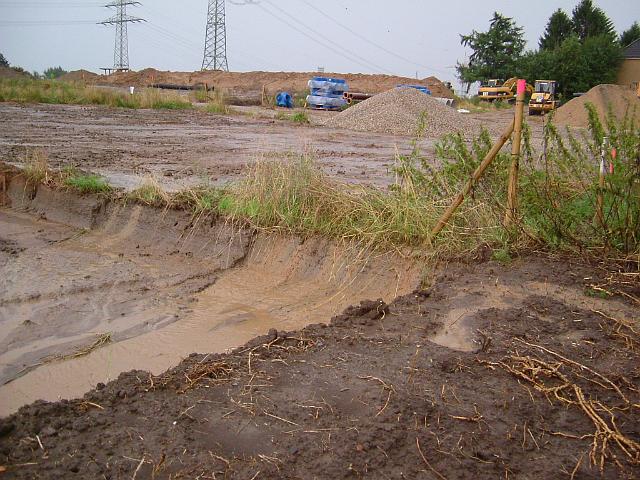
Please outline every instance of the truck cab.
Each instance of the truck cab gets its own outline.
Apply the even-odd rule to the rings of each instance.
[[[557,91],[558,85],[556,81],[552,80],[535,80],[534,92],[531,97],[529,104],[529,115],[531,115],[547,113],[556,109],[559,105],[559,101],[557,97]]]

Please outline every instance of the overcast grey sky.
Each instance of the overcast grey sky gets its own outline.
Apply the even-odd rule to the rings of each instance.
[[[555,9],[563,7],[569,14],[579,0],[539,0],[532,2],[497,0],[470,1],[454,0],[427,1],[411,0],[251,0],[259,5],[235,5],[247,0],[227,0],[227,40],[230,70],[312,71],[321,66],[336,72],[390,73],[420,78],[433,75],[445,80],[455,80],[455,63],[470,53],[460,46],[459,35],[474,30],[485,30],[494,10],[512,17],[525,29],[529,47],[535,47],[548,18]],[[109,1],[85,0],[0,0],[0,50],[11,63],[31,71],[59,65],[68,70],[83,68],[94,71],[113,65],[114,28],[95,24],[113,14],[113,10],[100,6]],[[129,8],[129,14],[145,18],[147,23],[129,25],[130,62],[132,70],[150,67],[165,70],[191,71],[199,69],[202,62],[207,0],[141,0],[143,5]],[[611,18],[620,33],[640,17],[640,0],[595,0]]]

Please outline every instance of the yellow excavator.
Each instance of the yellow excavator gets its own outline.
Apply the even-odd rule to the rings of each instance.
[[[513,77],[504,82],[499,79],[490,79],[482,84],[478,91],[478,98],[481,100],[491,102],[499,100],[506,101],[512,101],[516,95],[517,82],[518,78]],[[529,94],[533,94],[533,87],[527,83],[526,89]]]
[[[529,115],[544,114],[552,111],[558,108],[560,104],[560,101],[557,95],[557,91],[558,85],[556,80],[536,80],[534,93],[532,95],[529,104]]]

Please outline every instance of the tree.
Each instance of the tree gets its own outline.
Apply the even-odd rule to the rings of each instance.
[[[67,73],[68,72],[61,67],[59,66],[57,67],[51,67],[46,69],[43,73],[43,77],[47,79],[55,79]]]
[[[8,68],[10,65],[9,63],[2,53],[0,53],[0,67],[4,67]]]
[[[559,9],[553,13],[548,22],[544,33],[539,42],[539,46],[541,50],[552,50],[557,48],[567,39],[573,34],[573,24],[569,16],[562,10]]]
[[[573,28],[580,41],[584,42],[587,38],[596,36],[605,35],[609,36],[612,41],[616,40],[617,36],[612,22],[602,9],[593,5],[592,0],[583,0],[574,8],[572,18]]]
[[[620,37],[620,43],[622,47],[626,47],[635,41],[635,40],[640,39],[640,25],[637,21],[632,24],[630,28],[623,32]]]
[[[473,31],[468,35],[461,35],[461,45],[470,47],[473,52],[470,56],[469,61],[466,65],[458,63],[457,68],[459,78],[465,83],[471,83],[492,78],[499,78],[504,79],[512,77],[518,60],[522,55],[525,45],[523,29],[515,24],[514,20],[495,12],[490,22],[490,29],[486,32]]]

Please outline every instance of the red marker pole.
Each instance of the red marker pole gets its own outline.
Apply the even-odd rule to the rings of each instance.
[[[508,227],[517,219],[518,199],[518,184],[519,162],[521,150],[522,127],[524,112],[525,95],[526,85],[526,80],[519,79],[517,83],[517,91],[513,138],[512,145],[512,159],[510,169],[508,188],[507,210],[505,217],[505,226]]]

